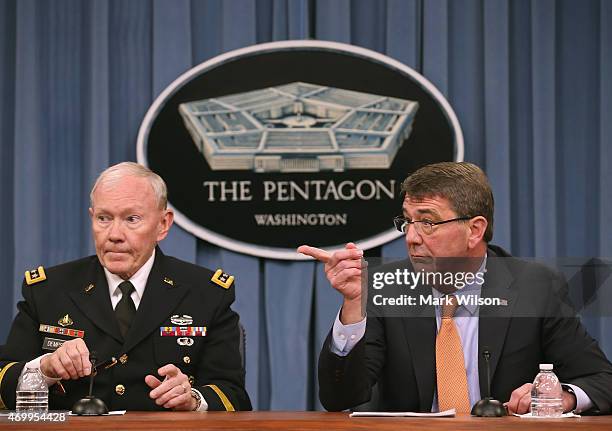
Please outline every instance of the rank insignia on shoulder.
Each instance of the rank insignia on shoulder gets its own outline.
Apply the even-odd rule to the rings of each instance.
[[[220,286],[226,289],[230,288],[234,280],[234,276],[228,274],[222,271],[222,269],[217,269],[215,273],[211,279],[211,281]]]
[[[46,280],[46,275],[43,266],[39,266],[37,269],[33,269],[25,272],[25,277],[27,285],[31,285]]]

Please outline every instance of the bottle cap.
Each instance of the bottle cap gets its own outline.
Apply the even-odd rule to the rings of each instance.
[[[553,370],[553,364],[545,363],[541,364],[539,364],[540,371],[541,370],[548,371]]]

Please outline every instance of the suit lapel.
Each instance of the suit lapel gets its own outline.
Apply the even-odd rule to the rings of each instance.
[[[91,264],[86,278],[87,282],[70,291],[69,295],[75,304],[90,320],[93,324],[122,344],[123,341],[110,299],[108,286],[103,269],[96,256],[94,257]]]
[[[490,251],[487,263],[487,269],[481,295],[482,298],[499,298],[507,301],[507,305],[495,306],[481,306],[479,310],[479,339],[478,364],[480,392],[483,398],[487,393],[487,377],[486,364],[483,353],[489,351],[490,376],[492,381],[500,358],[517,295],[516,289],[511,289],[511,285],[514,279],[505,262],[503,257],[499,257]]]
[[[174,280],[165,279],[164,263],[165,258],[160,249],[157,247],[155,261],[150,273],[145,290],[132,325],[127,335],[123,350],[127,352],[148,336],[155,331],[159,331],[160,327],[179,303],[188,291],[188,287],[184,285],[180,285]]]

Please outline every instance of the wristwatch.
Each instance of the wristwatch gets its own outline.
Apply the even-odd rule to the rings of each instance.
[[[202,399],[201,395],[198,391],[193,388],[191,388],[191,396],[196,402],[196,407],[192,410],[194,411],[198,411],[200,408],[202,403]]]

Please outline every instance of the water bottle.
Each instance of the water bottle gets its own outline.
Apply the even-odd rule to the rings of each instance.
[[[553,371],[553,364],[540,364],[540,371],[535,378],[533,384],[531,392],[531,412],[532,416],[547,417],[559,417],[563,414],[562,395],[562,388],[558,378]]]
[[[16,412],[38,412],[43,413],[48,411],[48,387],[44,377],[38,368],[27,368],[22,374],[18,381],[16,393]]]

